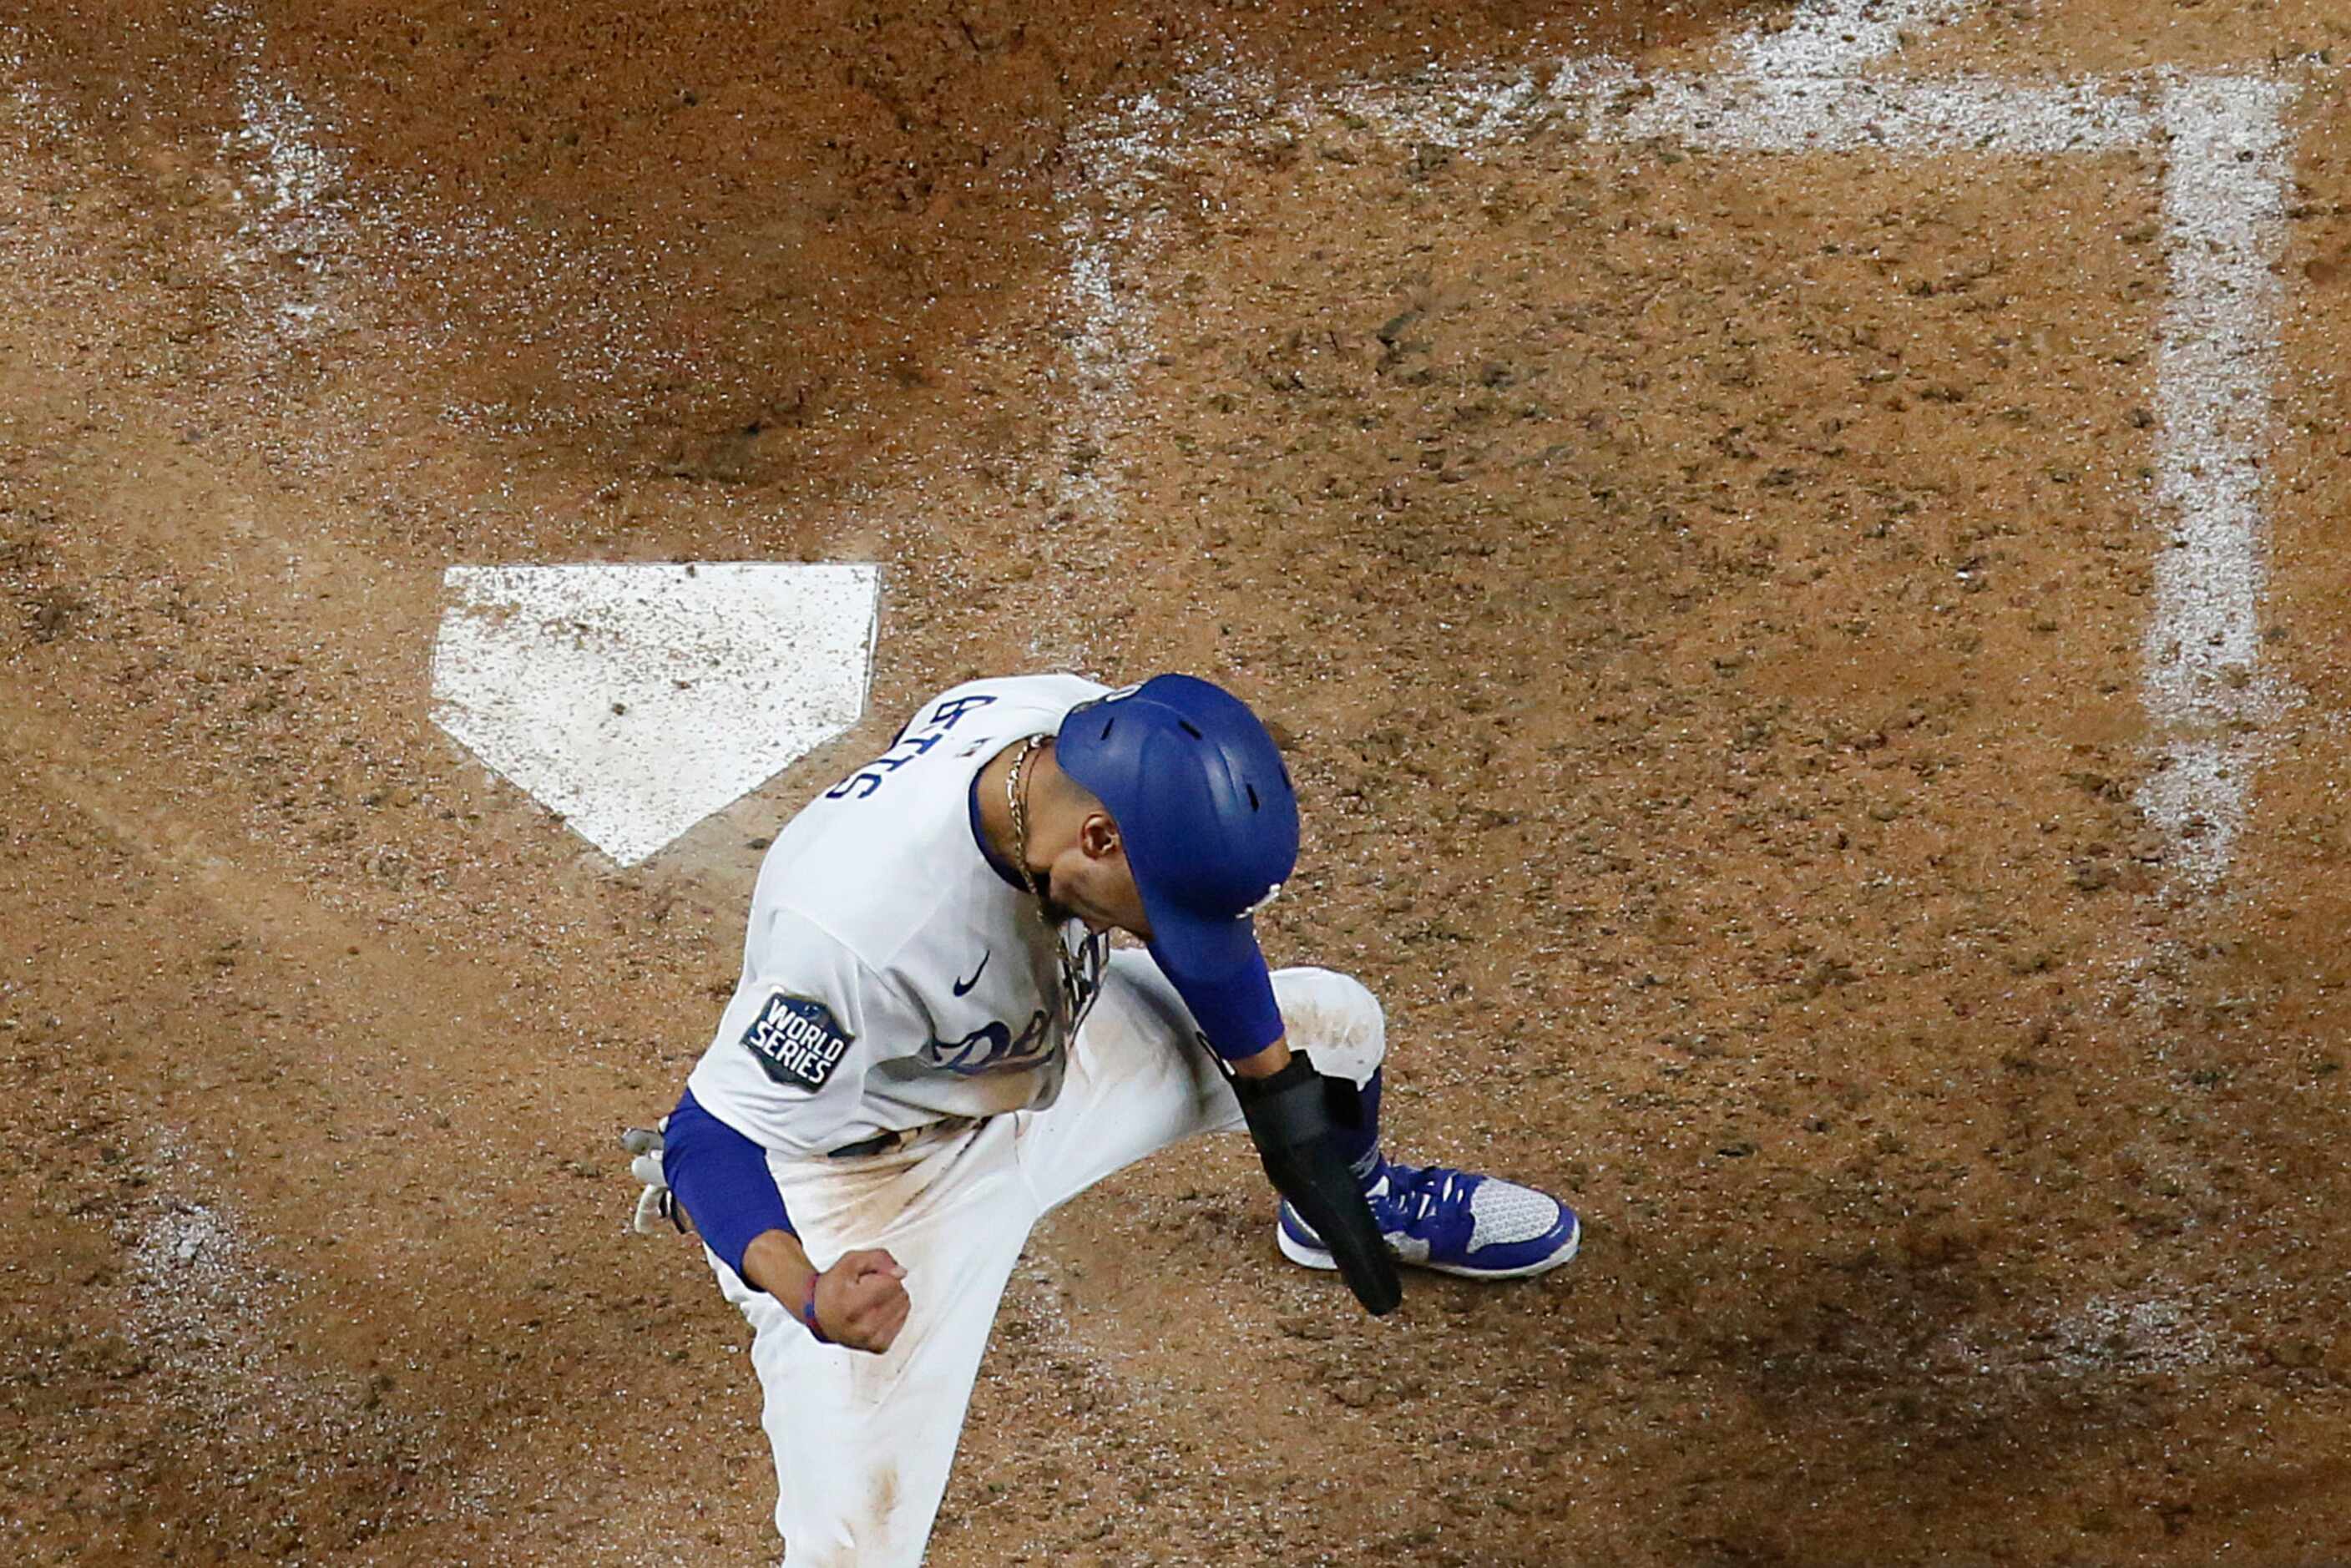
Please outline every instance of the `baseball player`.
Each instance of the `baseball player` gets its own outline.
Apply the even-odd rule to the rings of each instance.
[[[1497,1178],[1386,1160],[1377,1140],[1384,1013],[1364,985],[1322,968],[1267,969],[1251,921],[1292,872],[1300,837],[1295,796],[1277,748],[1246,705],[1207,681],[1169,674],[1118,692],[1069,674],[974,681],[924,705],[886,751],[799,812],[768,852],[753,896],[741,982],[662,1130],[632,1130],[641,1229],[663,1215],[691,1218],[725,1295],[747,1317],[780,1488],[775,1516],[789,1568],[909,1568],[922,1560],[998,1301],[1030,1228],[1045,1213],[1128,1163],[1199,1133],[1248,1130],[1281,1196],[1275,1239],[1293,1262],[1341,1272],[1367,1310],[1384,1313],[1400,1300],[1396,1261],[1487,1280],[1537,1274],[1568,1261],[1580,1241],[1577,1217],[1556,1198]],[[1113,951],[1113,929],[1144,944]]]

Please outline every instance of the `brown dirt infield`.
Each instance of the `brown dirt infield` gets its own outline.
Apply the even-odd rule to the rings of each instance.
[[[2135,802],[2158,750],[2140,697],[2149,581],[2165,532],[2153,495],[2159,148],[2068,158],[1724,155],[1535,127],[1467,153],[1388,132],[1345,108],[1344,89],[1606,53],[1644,70],[1698,69],[1782,10],[1737,5],[538,6],[31,2],[0,24],[0,1159],[14,1201],[0,1234],[0,1541],[19,1563],[622,1563],[773,1561],[772,1487],[743,1336],[690,1248],[631,1239],[616,1129],[666,1107],[731,986],[758,840],[925,694],[968,674],[1065,662],[1120,679],[1179,666],[1228,679],[1276,719],[1307,800],[1307,859],[1268,926],[1274,957],[1349,967],[1389,1000],[1396,1145],[1558,1186],[1587,1215],[1586,1256],[1523,1288],[1426,1280],[1376,1332],[1272,1251],[1270,1203],[1241,1146],[1166,1154],[1054,1218],[1008,1295],[931,1559],[942,1564],[2351,1562],[2346,767],[2351,139],[2334,64],[2351,26],[2325,4],[1997,4],[1909,48],[1905,69],[2310,71],[2293,110],[2262,659],[2285,691],[2228,876],[2198,885]],[[887,591],[869,722],[636,870],[622,873],[432,727],[425,662],[451,563],[716,559],[879,560]],[[1122,235],[1105,311],[1071,289],[1082,235]],[[1118,185],[1147,124],[1148,187]]]

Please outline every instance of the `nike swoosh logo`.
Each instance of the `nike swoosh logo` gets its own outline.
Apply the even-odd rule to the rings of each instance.
[[[981,962],[969,979],[956,981],[953,985],[953,994],[958,998],[965,996],[977,984],[992,955],[992,950],[983,955]]]

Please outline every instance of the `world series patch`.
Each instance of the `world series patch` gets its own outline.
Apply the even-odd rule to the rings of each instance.
[[[778,993],[771,995],[756,1019],[741,1037],[740,1043],[756,1056],[768,1077],[777,1083],[813,1091],[821,1089],[846,1053],[853,1039],[824,1003],[809,998]]]

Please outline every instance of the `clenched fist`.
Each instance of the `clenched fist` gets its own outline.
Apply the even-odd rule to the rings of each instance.
[[[887,1351],[903,1327],[910,1312],[910,1299],[903,1282],[906,1271],[886,1249],[872,1249],[849,1252],[818,1276],[814,1298],[815,1316],[825,1336],[840,1345],[878,1354]]]

